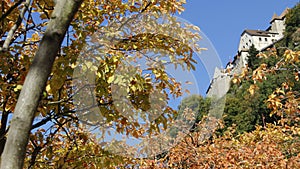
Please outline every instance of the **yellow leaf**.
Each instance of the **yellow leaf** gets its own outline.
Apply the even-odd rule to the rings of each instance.
[[[190,91],[187,89],[185,89],[185,92],[188,94],[190,94]]]
[[[188,81],[185,82],[185,83],[190,85],[193,84],[192,82]]]
[[[131,88],[134,93],[137,89],[135,86],[132,86]]]
[[[51,88],[49,83],[46,87],[46,91],[49,92],[51,91]]]
[[[137,131],[133,131],[132,135],[134,136],[132,137],[139,138],[139,135]]]
[[[193,26],[193,29],[197,31],[200,31],[200,28],[197,26]]]
[[[35,33],[33,34],[32,35],[32,40],[35,41],[39,41],[40,39],[39,35],[37,34],[39,33]]]
[[[10,106],[6,106],[5,109],[5,111],[7,111],[11,110],[11,107]]]
[[[112,83],[114,79],[114,76],[110,76],[107,81],[108,83]]]
[[[41,19],[44,20],[42,19],[47,19],[47,18],[46,14],[42,13],[40,16]]]
[[[71,68],[75,68],[77,65],[74,63],[72,63],[71,66]]]
[[[97,72],[97,75],[100,79],[102,75],[101,74],[101,73]]]
[[[254,85],[251,85],[249,89],[248,90],[251,95],[254,95],[256,89],[257,90],[258,90],[258,86]]]
[[[235,78],[231,81],[235,84],[240,83],[240,79],[239,78]]]
[[[15,93],[16,92],[22,89],[22,85],[17,85],[14,89]]]

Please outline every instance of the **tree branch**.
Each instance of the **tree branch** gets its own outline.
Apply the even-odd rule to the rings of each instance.
[[[25,0],[20,0],[14,4],[9,10],[8,8],[8,11],[3,14],[0,19],[0,22],[2,22],[4,18],[5,18],[16,8]]]
[[[7,51],[9,46],[11,43],[14,37],[14,35],[16,31],[19,27],[21,24],[24,17],[25,13],[29,7],[30,3],[31,0],[26,0],[24,4],[24,6],[16,22],[13,26],[8,33],[8,34],[5,40],[2,49],[0,46],[0,51]]]
[[[45,124],[51,120],[52,120],[53,117],[51,115],[47,117],[38,122],[33,125],[32,124],[31,130],[39,127]]]

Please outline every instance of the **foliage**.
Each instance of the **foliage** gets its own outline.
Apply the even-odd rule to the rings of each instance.
[[[42,167],[51,168],[75,168],[80,166],[82,168],[112,168],[118,165],[126,163],[130,163],[130,159],[128,159],[122,156],[118,156],[104,150],[96,137],[87,130],[79,126],[71,126],[75,124],[72,124],[69,121],[63,129],[62,126],[58,126],[55,130],[48,132],[43,129],[38,130],[30,135],[30,142],[28,146],[28,155],[25,160],[25,164],[24,168],[44,168]],[[58,132],[61,127],[65,132]]]
[[[183,114],[184,114],[184,112],[188,110],[194,113],[196,117],[195,117],[192,125],[190,129],[189,128],[190,132],[197,130],[199,124],[203,117],[208,115],[209,110],[211,103],[211,99],[209,98],[203,98],[202,96],[198,95],[192,95],[187,97],[182,100],[178,107],[178,115]],[[177,137],[179,132],[180,128],[173,128],[172,130],[171,128],[170,135],[172,137]],[[178,117],[177,115],[176,118]]]
[[[240,82],[232,85],[227,96],[226,104],[224,113],[225,115],[224,119],[225,123],[225,126],[229,127],[233,124],[237,124],[237,133],[254,130],[256,125],[264,126],[268,123],[276,123],[281,117],[276,115],[272,116],[269,115],[271,111],[270,107],[266,101],[273,92],[274,91],[281,87],[282,84],[288,83],[292,85],[294,91],[299,91],[300,84],[297,78],[298,73],[297,70],[299,63],[285,63],[289,61],[283,59],[287,53],[282,56],[278,54],[276,49],[270,49],[270,50],[259,54],[260,60],[257,67],[249,67],[245,69],[243,73],[240,77],[245,80],[239,80],[235,79],[232,81]],[[293,58],[297,55],[294,51]]]
[[[291,33],[295,32],[300,25],[300,20],[299,16],[300,12],[300,5],[299,3],[289,11],[286,17],[286,32],[287,34],[293,32]]]
[[[299,127],[283,126],[279,126],[268,124],[266,128],[258,127],[253,131],[239,136],[235,136],[235,128],[233,127],[228,130],[223,137],[214,137],[212,140],[204,142],[197,142],[197,136],[202,133],[194,133],[177,146],[172,149],[166,158],[154,162],[149,160],[149,165],[153,168],[169,168],[167,167],[176,168],[212,168],[300,168],[299,157],[300,152],[299,145]]]
[[[192,95],[183,99],[178,107],[178,113],[182,113],[186,108],[192,109],[197,115],[195,123],[199,123],[203,117],[207,115],[209,110],[210,104],[211,103],[210,98],[203,98],[202,96],[198,95]]]
[[[285,20],[286,25],[285,36],[282,42],[281,46],[283,46],[287,47],[291,49],[295,49],[299,50],[299,33],[300,19],[299,14],[300,16],[300,4],[299,2],[296,6],[289,10],[289,11],[287,15],[286,16],[286,22]]]

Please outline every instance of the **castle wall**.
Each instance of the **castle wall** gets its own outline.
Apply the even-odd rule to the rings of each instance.
[[[255,48],[260,51],[261,50],[270,45],[273,43],[272,40],[272,34],[271,37],[266,37],[254,36],[253,39]]]
[[[283,35],[283,33],[285,29],[285,17],[283,20],[277,19],[272,21],[271,24],[271,28],[270,32],[275,32],[280,34],[278,35],[282,37]]]
[[[239,46],[238,51],[243,51],[241,50],[249,49],[250,47],[253,43],[253,37],[250,35],[246,33],[241,36]]]

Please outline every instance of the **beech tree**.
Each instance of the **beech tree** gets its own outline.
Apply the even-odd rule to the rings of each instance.
[[[69,25],[78,9],[82,1],[60,1],[56,3],[55,9],[51,15],[51,19],[47,26],[47,28],[41,41],[38,49],[33,60],[24,82],[23,89],[20,94],[14,111],[14,115],[12,120],[10,129],[8,133],[8,138],[1,159],[1,168],[5,169],[14,168],[22,168],[24,158],[25,158],[26,149],[28,142],[29,134],[35,113],[39,102],[40,96],[46,84],[47,79],[51,71],[54,60],[62,42]],[[12,27],[5,40],[3,46],[3,50],[7,50],[7,47],[13,37],[13,28],[21,25],[20,21],[30,6],[30,1],[26,1],[16,24]]]
[[[103,149],[98,138],[84,128],[82,124],[99,125],[99,119],[110,127],[114,127],[117,132],[139,138],[149,134],[155,135],[172,123],[177,112],[167,104],[169,98],[178,97],[183,94],[180,82],[170,76],[165,70],[167,65],[173,65],[187,70],[195,69],[193,55],[194,51],[201,51],[197,43],[200,39],[198,28],[191,25],[183,25],[170,14],[182,13],[185,0],[169,0],[165,1],[151,0],[136,1],[132,0],[126,1],[85,0],[59,1],[35,0],[17,1],[5,0],[0,3],[2,12],[0,17],[1,27],[0,87],[1,125],[0,132],[1,148],[1,168],[22,168],[25,157],[25,168],[39,167],[66,168],[76,165],[88,168],[109,168],[131,159],[115,155]],[[145,127],[136,120],[129,119],[136,114],[123,115],[127,112],[116,98],[113,86],[125,86],[127,100],[134,108],[133,114],[142,111],[152,111],[151,106],[158,107],[162,113],[155,114],[155,118],[146,116],[140,117],[151,122]],[[90,85],[95,93],[95,102],[74,103],[77,93],[90,91]],[[102,41],[95,52],[100,52],[100,57],[94,58],[85,58],[91,56],[87,46],[93,43],[98,44],[98,40]],[[145,69],[127,64],[143,57],[149,63]],[[78,85],[85,76],[95,77],[95,82],[81,86],[74,86],[74,80],[79,80]],[[144,16],[150,16],[150,20],[143,25],[132,27],[138,18]],[[150,106],[146,99],[153,95],[153,91],[157,91],[154,105]],[[86,52],[82,62],[77,63],[83,49]],[[95,106],[101,109],[100,114],[93,114]],[[169,24],[162,24],[160,18],[167,18]],[[149,54],[162,53],[155,60]],[[76,68],[81,71],[75,78],[73,73]],[[127,75],[115,73],[132,70]],[[96,157],[87,159],[83,157]],[[122,26],[127,29],[122,31]]]

